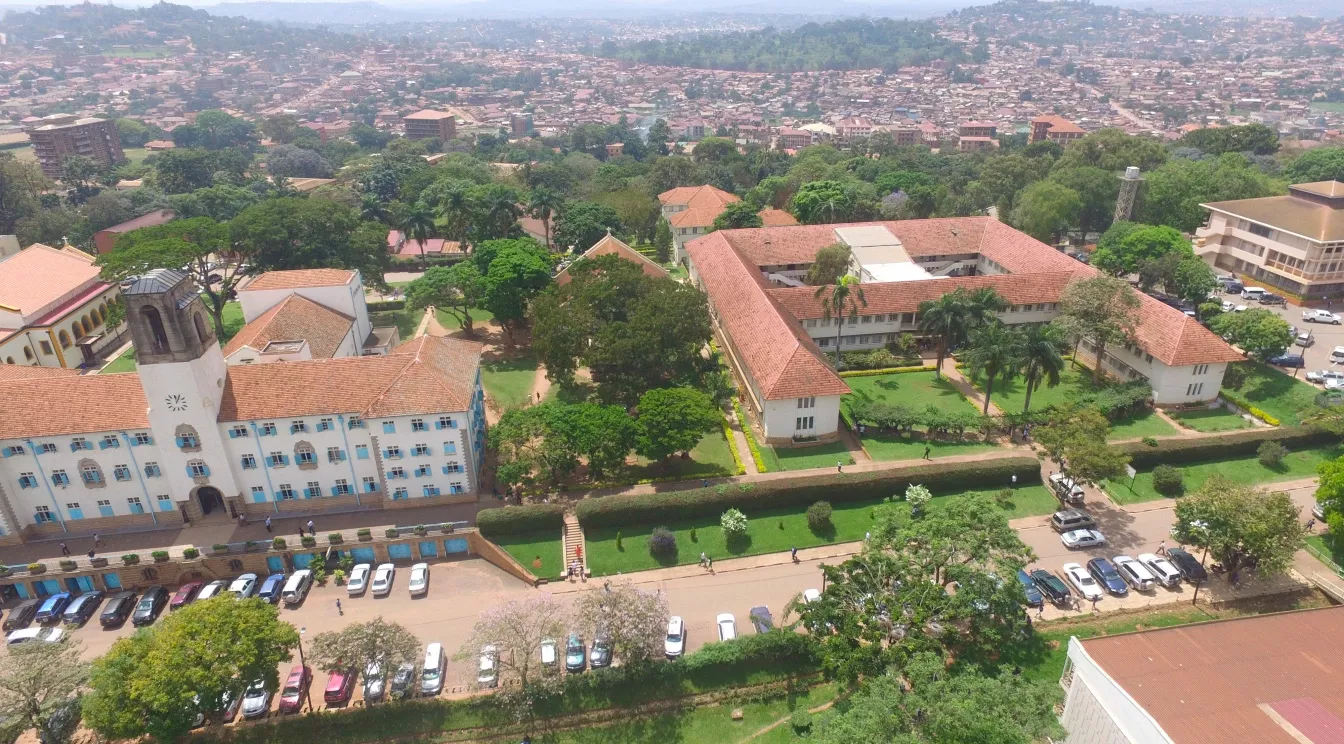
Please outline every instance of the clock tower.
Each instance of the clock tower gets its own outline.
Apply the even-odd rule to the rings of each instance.
[[[154,269],[137,279],[122,295],[135,349],[139,376],[149,407],[148,416],[160,456],[160,465],[172,497],[185,518],[193,519],[227,513],[227,506],[236,505],[240,496],[222,441],[217,418],[228,369],[196,285],[186,273],[169,269]]]

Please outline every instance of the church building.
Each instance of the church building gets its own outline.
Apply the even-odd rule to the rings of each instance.
[[[423,335],[385,350],[365,348],[362,355],[312,354],[265,363],[227,363],[195,284],[185,273],[160,268],[141,277],[122,292],[139,368],[133,373],[83,376],[62,370],[0,364],[0,543],[131,529],[179,528],[185,523],[296,514],[455,503],[475,500],[479,487],[486,432],[479,343]],[[362,295],[343,317],[361,344],[371,337]],[[284,288],[298,272],[272,272],[257,278],[252,286]]]

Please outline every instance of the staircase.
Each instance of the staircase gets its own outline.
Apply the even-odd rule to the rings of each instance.
[[[587,558],[583,533],[576,516],[571,512],[567,512],[564,516],[564,525],[562,542],[563,546],[563,562],[562,571],[567,572],[570,564],[577,559],[582,564],[584,576],[588,575]]]

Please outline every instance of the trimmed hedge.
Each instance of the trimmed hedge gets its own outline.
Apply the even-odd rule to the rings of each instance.
[[[486,537],[521,534],[563,528],[564,508],[559,504],[533,504],[482,509],[477,515],[477,527],[481,535]]]
[[[1308,427],[1282,427],[1270,429],[1257,429],[1196,438],[1168,438],[1159,440],[1156,448],[1137,441],[1116,446],[1131,455],[1133,468],[1144,469],[1164,464],[1184,463],[1251,455],[1255,455],[1263,442],[1274,441],[1293,449],[1337,443],[1338,438],[1328,433]]]
[[[744,415],[737,398],[733,398],[732,402],[738,421],[743,433],[758,473],[768,472],[768,468],[761,454],[749,421]]]
[[[741,475],[745,474],[745,467],[735,443],[730,424],[725,415],[721,419],[722,431],[734,462],[736,475]]]
[[[1220,390],[1220,396],[1229,402],[1241,408],[1254,417],[1272,426],[1280,426],[1282,421],[1267,412],[1255,406],[1246,398],[1238,393],[1227,389]]]
[[[388,311],[395,311],[405,309],[407,301],[403,300],[387,300],[371,302],[367,303],[367,309],[369,313]]]
[[[663,493],[591,498],[580,502],[575,511],[583,527],[611,527],[669,522],[689,517],[719,514],[730,507],[748,511],[795,506],[806,506],[820,500],[835,502],[876,499],[903,493],[910,484],[922,484],[938,495],[971,489],[1007,485],[1014,474],[1028,482],[1039,477],[1040,461],[1029,457],[1010,457],[996,460],[958,464],[953,468],[937,464],[921,465],[893,470],[852,473],[832,473],[781,480],[718,486]]]
[[[899,374],[923,372],[931,372],[935,370],[935,366],[930,365],[926,366],[920,366],[898,367],[878,369],[860,370],[850,370],[842,371],[838,373],[841,378],[873,376],[892,374]]]

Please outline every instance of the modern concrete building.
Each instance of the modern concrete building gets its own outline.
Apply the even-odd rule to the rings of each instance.
[[[43,118],[40,123],[27,131],[40,167],[49,178],[58,179],[64,175],[64,159],[73,156],[88,157],[104,169],[127,161],[120,142],[120,136],[113,121],[99,118],[80,118],[70,115],[57,114]]]
[[[1315,301],[1340,297],[1344,292],[1344,184],[1336,180],[1292,185],[1287,195],[1202,204],[1210,212],[1207,224],[1195,232],[1204,244],[1195,248],[1200,256],[1215,267],[1244,276],[1249,282],[1285,293],[1294,301]]]
[[[430,110],[422,110],[403,117],[405,136],[409,139],[428,139],[437,138],[445,142],[454,138],[456,131],[455,117],[452,113]]]

